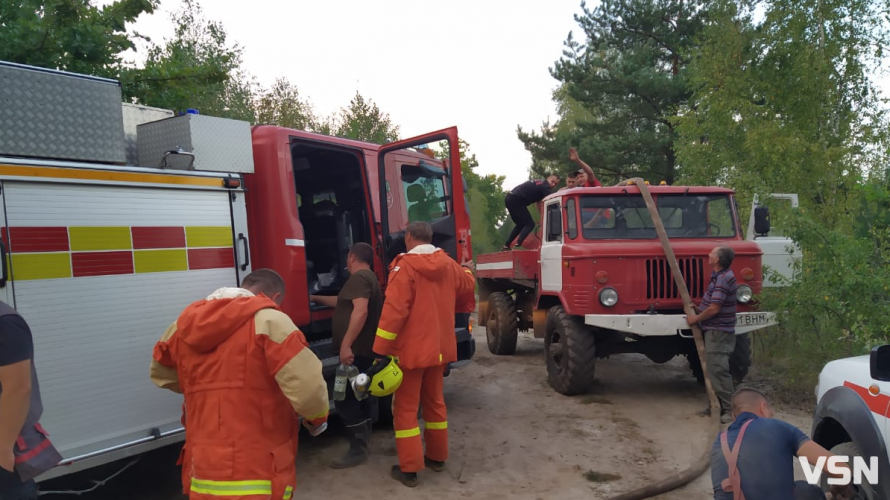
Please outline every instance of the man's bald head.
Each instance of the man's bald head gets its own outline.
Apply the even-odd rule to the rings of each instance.
[[[752,388],[739,388],[732,397],[732,414],[735,417],[744,412],[751,412],[761,417],[772,418],[772,410],[766,396],[761,392]]]

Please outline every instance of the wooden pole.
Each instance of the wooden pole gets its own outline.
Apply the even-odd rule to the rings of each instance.
[[[711,445],[718,435],[721,426],[720,417],[720,406],[708,375],[705,347],[701,330],[697,323],[692,328],[694,340],[701,364],[711,409],[709,432],[711,438],[699,459],[686,469],[673,476],[632,491],[611,498],[608,500],[639,500],[652,497],[678,488],[692,481],[703,474],[710,466]],[[623,182],[618,185],[637,185],[645,201],[671,270],[674,281],[677,286],[684,303],[684,309],[687,315],[695,314],[695,310],[684,279],[681,273],[673,250],[654,201],[644,180],[640,178],[634,178]]]

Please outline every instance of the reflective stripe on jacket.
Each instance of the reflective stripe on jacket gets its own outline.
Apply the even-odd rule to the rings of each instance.
[[[470,270],[461,267],[446,252],[431,245],[420,245],[408,253],[399,255],[391,264],[385,298],[374,346],[374,352],[383,355],[393,355],[397,357],[402,368],[409,369],[423,368],[446,364],[458,360],[455,333],[455,313],[472,312],[475,308],[475,279]]]
[[[168,329],[155,347],[150,376],[156,385],[184,394],[186,441],[180,459],[183,470],[183,490],[193,500],[224,497],[228,500],[289,499],[296,485],[295,462],[299,430],[298,414],[317,425],[326,420],[329,408],[327,386],[323,378],[321,362],[309,348],[303,335],[274,302],[263,296],[254,296],[244,289],[220,289],[207,299],[191,304]]]

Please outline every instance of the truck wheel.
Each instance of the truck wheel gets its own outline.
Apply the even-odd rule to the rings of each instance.
[[[689,366],[692,372],[692,374],[699,384],[703,385],[705,384],[704,377],[704,373],[701,364],[699,355],[697,350],[694,346],[687,354],[687,358]]]
[[[829,450],[833,455],[848,456],[850,460],[849,464],[852,465],[853,457],[862,457],[862,453],[858,446],[852,442],[845,442],[835,446]],[[875,500],[878,498],[874,485],[868,484],[867,479],[863,476],[861,485],[854,485],[853,487],[858,489],[858,493],[849,500]],[[827,474],[822,474],[820,485],[821,489],[825,492],[829,491],[830,486],[827,482]]]
[[[495,292],[490,295],[488,301],[488,318],[486,326],[486,334],[488,347],[491,353],[498,355],[509,355],[514,353],[516,349],[518,336],[518,320],[514,300],[508,295],[501,292]]]
[[[745,333],[736,336],[735,349],[729,359],[729,367],[733,380],[735,386],[739,386],[743,382],[749,371],[752,356],[751,347],[751,343],[749,333]]]
[[[594,372],[596,359],[595,336],[579,319],[566,313],[562,306],[554,306],[548,312],[544,342],[546,361],[550,385],[559,393],[565,395],[574,395],[586,392],[594,382]]]

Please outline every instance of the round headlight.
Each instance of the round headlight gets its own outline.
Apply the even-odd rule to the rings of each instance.
[[[737,290],[737,298],[738,302],[744,304],[749,302],[753,297],[753,292],[751,288],[747,285],[740,285]]]
[[[614,306],[618,301],[618,294],[616,290],[612,288],[604,288],[599,295],[599,299],[602,305],[609,307]]]

